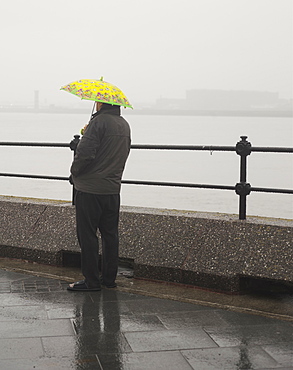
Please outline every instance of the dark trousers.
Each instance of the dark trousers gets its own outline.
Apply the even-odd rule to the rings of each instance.
[[[101,195],[85,193],[77,191],[75,200],[76,212],[77,235],[81,251],[81,263],[82,273],[89,286],[95,287],[100,285],[99,270],[99,243],[96,230],[100,231],[102,242],[102,256],[101,273],[104,285],[112,285],[115,281],[118,269],[118,250],[119,246],[118,231],[120,200],[120,194]]]

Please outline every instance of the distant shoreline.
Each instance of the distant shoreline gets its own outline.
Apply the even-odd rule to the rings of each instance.
[[[276,111],[254,110],[237,111],[229,110],[168,110],[146,109],[130,110],[125,111],[126,114],[143,115],[165,115],[188,116],[233,116],[254,117],[293,117],[293,111]]]
[[[173,109],[165,110],[153,109],[122,109],[122,113],[126,115],[165,115],[188,116],[219,116],[236,117],[240,116],[247,117],[282,117],[286,118],[293,117],[293,110],[234,110],[187,110]],[[71,114],[80,114],[91,113],[88,109],[64,108],[65,107],[39,108],[39,109],[19,107],[0,107],[0,113],[47,113],[54,114],[58,113]]]

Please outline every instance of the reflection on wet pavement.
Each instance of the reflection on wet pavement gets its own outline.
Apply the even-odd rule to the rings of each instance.
[[[171,287],[161,284],[155,289],[152,297],[150,290],[154,283],[145,286],[140,281],[131,292],[128,286],[137,284],[130,279],[126,281],[119,280],[120,289],[105,289],[100,292],[70,292],[66,290],[67,282],[61,279],[53,279],[1,269],[0,274],[0,346],[0,368],[5,370],[50,369],[144,370],[155,369],[185,370],[200,369],[288,369],[293,367],[293,316],[287,308],[291,297],[284,299],[286,311],[282,308],[276,309],[276,303],[271,302],[268,306],[273,308],[272,317],[261,308],[256,299],[252,300],[252,316],[247,305],[242,313],[240,304],[242,297],[233,297],[215,293],[213,302],[211,291],[204,295],[195,295],[192,301],[190,297],[193,290],[177,286],[171,295]],[[181,289],[183,303],[177,293]],[[139,289],[144,290],[144,294],[138,294]],[[235,300],[233,308],[229,304]],[[261,315],[255,314],[261,311]]]

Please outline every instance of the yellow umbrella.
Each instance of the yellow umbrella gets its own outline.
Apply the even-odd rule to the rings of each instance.
[[[61,87],[61,89],[69,92],[83,99],[101,102],[113,105],[116,105],[133,108],[124,93],[116,86],[105,81],[103,81],[103,77],[99,80],[84,79],[77,81],[73,82]]]

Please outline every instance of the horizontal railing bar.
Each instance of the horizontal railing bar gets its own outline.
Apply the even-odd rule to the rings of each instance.
[[[0,142],[0,146],[18,146],[37,147],[66,147],[68,148],[70,144],[68,143],[50,143],[45,142],[41,143],[33,142]]]
[[[131,144],[131,149],[146,149],[169,150],[182,150],[215,151],[236,151],[236,147],[234,146],[213,146],[205,145],[197,146],[189,145],[191,146],[181,145],[155,145],[133,144],[132,146]],[[255,147],[251,146],[251,151],[258,152],[278,152],[293,153],[293,148],[289,147]]]
[[[256,152],[278,152],[293,153],[293,148],[291,147],[251,147],[251,151]]]
[[[269,188],[251,187],[250,190],[252,191],[259,192],[274,193],[293,194],[293,190],[291,189],[285,189]]]
[[[219,185],[201,184],[181,183],[163,182],[151,181],[131,180],[122,180],[123,185],[124,184],[142,185],[163,186],[178,187],[195,188],[201,188],[214,189],[231,190],[235,190],[235,186],[223,185]]]
[[[211,146],[201,145],[197,146],[191,145],[159,145],[139,144],[132,144],[130,149],[142,149],[173,150],[196,150],[217,151],[234,151],[236,150],[235,146]]]
[[[0,176],[6,177],[10,177],[27,178],[43,179],[56,180],[64,180],[69,181],[69,177],[52,176],[46,175],[40,175],[22,174],[4,173],[0,173]]]
[[[160,145],[138,144],[132,144],[130,149],[136,149],[159,150],[183,150],[206,151],[235,151],[237,147],[233,146],[225,146],[203,145]],[[67,148],[71,145],[68,143],[54,143],[44,142],[40,143],[36,142],[0,142],[0,146],[15,146],[38,147],[65,147]],[[289,153],[293,153],[293,147],[253,147],[252,145],[251,150],[253,152],[274,152]]]
[[[225,185],[198,184],[188,183],[159,182],[155,181],[131,180],[122,180],[123,184],[141,185],[162,186],[174,187],[195,188],[199,188],[225,190],[235,190],[235,186]],[[38,179],[59,180],[68,181],[69,177],[54,176],[44,175],[18,174],[10,173],[0,173],[0,176],[5,177],[31,178]],[[262,188],[258,187],[251,187],[249,191],[263,192],[280,193],[289,194],[293,194],[293,190],[289,189]]]
[[[136,144],[132,144],[130,149],[146,149],[169,150],[202,150],[213,151],[217,150],[222,151],[235,151],[235,146],[207,146],[203,145],[199,146],[187,145],[158,145]],[[49,147],[69,147],[69,143],[48,143],[26,142],[0,142],[0,146],[18,146]]]
[[[129,180],[122,180],[122,183],[126,184],[141,185],[165,186],[179,187],[196,188],[216,189],[225,190],[234,190],[235,192],[235,186],[223,185],[198,184],[182,183],[159,182],[151,181]],[[265,192],[282,193],[293,194],[293,190],[289,189],[281,189],[267,188],[251,187],[250,190],[252,191],[261,192]]]

